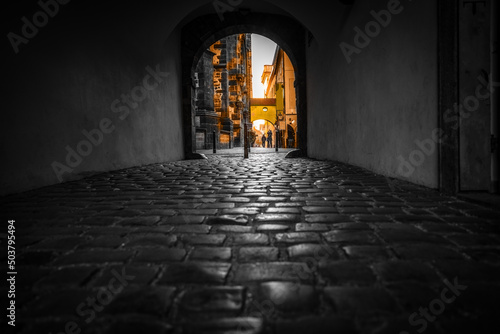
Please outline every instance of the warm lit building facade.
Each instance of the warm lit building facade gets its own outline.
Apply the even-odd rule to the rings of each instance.
[[[196,143],[197,149],[208,149],[213,148],[213,140],[214,132],[217,148],[227,148],[243,146],[244,125],[245,119],[249,120],[249,105],[252,94],[251,55],[251,34],[239,34],[226,37],[218,41],[205,51],[195,71],[196,91],[195,111]]]
[[[295,82],[295,71],[290,59],[286,53],[278,46],[275,53],[272,65],[265,65],[261,80],[265,87],[265,98],[276,98],[276,107],[278,126],[280,134],[280,147],[296,148],[297,118]]]

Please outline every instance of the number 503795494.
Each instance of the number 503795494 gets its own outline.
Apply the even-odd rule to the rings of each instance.
[[[8,246],[8,265],[10,270],[14,270],[15,262],[15,230],[14,221],[9,221],[8,230],[8,242],[7,240]]]

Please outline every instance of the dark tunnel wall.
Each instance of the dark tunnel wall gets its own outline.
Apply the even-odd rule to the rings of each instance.
[[[179,33],[158,28],[154,31],[148,23],[151,8],[145,6],[91,2],[87,3],[71,2],[59,8],[59,12],[27,45],[20,45],[18,55],[9,50],[10,58],[5,69],[6,76],[7,106],[2,124],[2,154],[8,158],[2,165],[2,192],[7,193],[74,179],[87,174],[158,162],[177,160],[183,158],[180,109],[181,105]],[[21,22],[13,19],[12,31],[20,30]],[[32,6],[32,11],[39,8]]]

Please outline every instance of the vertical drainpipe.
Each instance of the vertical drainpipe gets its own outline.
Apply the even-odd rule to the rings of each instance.
[[[499,178],[500,158],[498,140],[498,134],[500,126],[499,122],[500,120],[498,113],[499,111],[499,95],[498,88],[495,92],[495,83],[500,81],[500,76],[498,62],[498,31],[499,27],[498,25],[499,7],[498,0],[493,0],[491,3],[491,43],[490,47],[491,53],[491,73],[490,84],[491,102],[490,106],[491,110],[491,143],[492,147],[491,162],[491,183],[490,192],[495,193],[499,193]]]

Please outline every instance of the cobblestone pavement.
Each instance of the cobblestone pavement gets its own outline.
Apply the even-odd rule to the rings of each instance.
[[[407,183],[386,178],[349,165],[305,159],[284,159],[282,154],[253,155],[248,159],[212,156],[207,160],[173,162],[112,172],[3,198],[3,217],[16,220],[17,274],[16,288],[17,328],[23,333],[125,333],[330,333],[492,333],[499,328],[500,272],[499,213]],[[2,249],[6,249],[5,229],[2,233]]]

